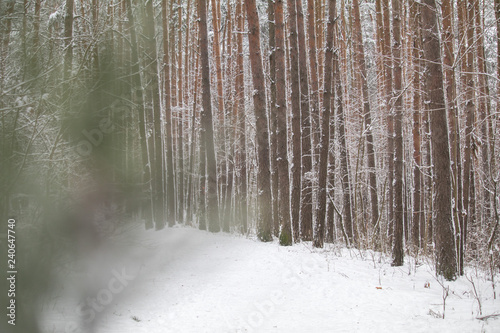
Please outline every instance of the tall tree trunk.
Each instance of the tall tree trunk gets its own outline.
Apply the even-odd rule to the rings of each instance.
[[[371,204],[372,212],[372,224],[374,228],[378,221],[379,213],[377,187],[376,168],[374,142],[372,131],[371,114],[369,98],[368,81],[365,59],[359,5],[358,0],[353,0],[352,7],[354,22],[354,56],[361,75],[362,85],[363,111],[364,122],[365,127],[364,132],[366,136],[366,145],[368,162]]]
[[[143,192],[148,194],[148,198],[145,202],[146,209],[145,224],[146,229],[153,228],[152,221],[151,206],[150,204],[152,200],[151,183],[151,173],[147,145],[145,115],[144,99],[142,87],[142,82],[140,74],[137,40],[135,26],[135,21],[132,10],[131,0],[125,0],[126,4],[127,17],[129,26],[131,45],[132,78],[132,82],[138,107],[139,133],[139,137],[141,149],[142,165],[142,174]]]
[[[184,139],[185,109],[183,72],[182,41],[182,3],[180,2],[178,6],[178,63],[177,67],[178,77],[178,102],[179,108],[178,119],[178,148],[177,148],[179,157],[178,160],[178,177],[177,186],[178,190],[177,197],[178,198],[177,205],[177,218],[180,223],[184,222],[185,216],[185,190],[184,185],[185,181],[184,160]],[[184,52],[187,54],[187,44]],[[187,62],[183,65],[187,67]],[[189,2],[188,7],[189,9]]]
[[[496,122],[495,128],[499,128],[500,124],[497,123],[500,117],[500,103],[497,104],[496,116],[494,111],[492,113],[492,117],[489,130],[490,138],[494,143],[491,144],[490,155],[492,159],[492,170],[495,170],[495,166],[499,164],[498,157],[496,151],[495,143],[499,141],[494,139],[493,128],[493,124]],[[497,71],[496,90],[498,96],[500,93],[500,43],[497,42],[497,65],[496,67]],[[500,0],[495,0],[495,12],[497,36],[497,40],[500,40]]]
[[[475,46],[478,71],[477,83],[478,85],[478,98],[477,98],[480,134],[482,163],[481,168],[481,176],[483,188],[482,194],[482,205],[481,228],[489,228],[489,224],[491,217],[491,197],[490,192],[493,191],[491,182],[490,161],[489,153],[488,126],[490,119],[489,115],[490,103],[490,99],[487,78],[486,61],[484,47],[484,38],[482,16],[480,11],[479,0],[474,1],[475,20],[476,48]]]
[[[462,240],[461,222],[462,218],[462,167],[460,135],[456,90],[456,80],[454,66],[455,66],[454,43],[455,38],[453,30],[453,2],[449,0],[442,1],[443,23],[442,37],[444,54],[443,57],[443,66],[445,81],[446,98],[448,103],[448,118],[450,130],[450,141],[451,145],[450,150],[451,155],[452,185],[454,204],[453,208],[456,236],[457,254],[459,258],[458,265],[459,274],[463,274],[463,255],[461,246]]]
[[[448,280],[455,280],[457,271],[456,260],[456,253],[454,243],[452,211],[451,178],[450,171],[451,171],[448,134],[448,126],[446,116],[445,98],[443,88],[443,77],[441,51],[435,0],[424,0],[422,8],[422,30],[424,57],[426,67],[424,81],[425,100],[428,104],[430,112],[433,167],[435,173],[434,184],[436,193],[434,206],[435,212],[434,226],[436,249],[436,272]]]
[[[195,147],[194,142],[196,138],[195,127],[195,119],[197,99],[197,95],[199,84],[199,52],[195,52],[195,48],[193,45],[190,49],[190,34],[191,0],[188,0],[185,47],[186,47],[185,58],[185,66],[184,70],[186,79],[184,92],[188,94],[189,91],[194,90],[193,95],[193,102],[191,122],[191,134],[189,142],[189,166],[187,178],[187,189],[186,204],[187,222],[190,223],[193,215],[194,192],[193,185],[193,175],[194,167]],[[194,78],[192,81],[192,85],[190,88],[188,79],[191,67],[191,62],[195,63],[194,70],[193,68]],[[194,61],[187,61],[194,56],[197,59]],[[197,44],[197,51],[199,50],[199,44]],[[186,99],[187,102],[187,95]]]
[[[307,0],[307,30],[309,53],[310,77],[310,85],[311,89],[310,96],[311,100],[310,107],[312,129],[312,137],[313,147],[311,152],[314,156],[313,163],[317,163],[316,159],[319,153],[318,148],[319,150],[320,131],[318,130],[320,127],[319,93],[318,76],[317,46],[316,33],[317,32],[315,28],[316,24],[315,10],[314,6],[315,0]]]
[[[220,3],[220,0],[211,0],[212,21],[213,29],[213,49],[215,57],[216,70],[217,88],[217,100],[218,110],[219,119],[222,119],[224,112],[223,105],[224,107],[224,102],[222,76],[222,71],[220,49],[220,40],[219,36],[220,28],[220,12],[218,9],[217,3]]]
[[[421,80],[420,76],[421,72],[421,61],[420,56],[421,46],[420,25],[421,19],[418,2],[412,0],[410,10],[410,31],[412,31],[412,56],[413,78],[413,164],[413,177],[414,181],[413,198],[412,231],[412,244],[415,255],[418,250],[423,244],[420,244],[421,236],[424,231],[422,220],[421,193],[422,182],[421,163],[421,122],[422,118],[421,113]]]
[[[318,52],[317,56],[318,66],[318,89],[322,89],[320,88],[323,87],[322,77],[323,78],[324,53],[324,41],[325,43],[324,34],[324,16],[326,12],[325,8],[325,4],[326,0],[316,0],[316,10],[315,21],[317,37],[316,42],[317,42],[316,47]],[[318,91],[318,97],[321,98],[320,91]],[[318,126],[320,125],[319,122],[319,117],[318,120]]]
[[[335,140],[335,128],[336,124],[335,105],[336,98],[335,97],[336,93],[335,88],[335,82],[332,82],[332,96],[330,122],[330,131],[329,146],[330,144],[327,178],[327,185],[328,191],[326,196],[327,200],[326,229],[325,241],[332,244],[336,238],[335,220],[336,208],[334,200],[335,198],[335,179],[337,175],[336,170]],[[338,61],[338,54],[336,51],[333,62]],[[339,45],[336,37],[334,40],[334,44]],[[335,65],[333,65],[331,69],[335,70]]]
[[[226,106],[224,107],[227,112],[225,116],[227,127],[224,144],[226,149],[227,177],[225,193],[221,196],[224,198],[224,208],[223,231],[228,233],[230,230],[230,225],[232,194],[233,189],[234,167],[234,146],[233,141],[236,137],[236,128],[235,124],[236,118],[236,110],[234,102],[234,96],[233,91],[234,87],[233,80],[233,61],[232,57],[233,45],[232,41],[233,27],[232,8],[228,0],[227,5],[227,22],[225,30],[226,38],[227,41],[225,45],[226,63],[225,72],[224,74],[226,78],[225,87],[225,100]],[[233,128],[232,132],[228,129]]]
[[[92,26],[92,37],[91,37],[93,41],[97,41],[98,39],[99,27],[98,22],[99,24],[99,5],[98,0],[92,0],[91,3]],[[92,60],[93,72],[98,78],[99,66],[99,56],[98,43],[94,43],[92,47]]]
[[[217,158],[220,162],[218,166],[218,187],[220,194],[220,201],[222,204],[225,200],[224,196],[227,183],[227,178],[226,174],[227,170],[225,142],[225,115],[224,104],[222,67],[221,60],[220,25],[220,0],[211,0],[212,23],[213,29],[213,37],[212,46],[215,59],[216,80],[217,92],[216,98],[217,104],[216,116],[218,121],[218,130],[216,133],[216,142],[218,150]]]
[[[188,221],[191,221],[194,212],[196,211],[194,207],[196,207],[195,200],[195,186],[193,185],[194,171],[194,166],[196,145],[195,145],[197,136],[196,133],[196,112],[197,108],[199,84],[200,80],[199,56],[199,52],[193,52],[196,57],[196,62],[194,69],[195,77],[194,75],[193,90],[193,101],[191,121],[191,138],[189,148],[190,152],[189,153],[190,158],[189,161],[188,192],[187,197],[187,205],[186,209],[188,213]],[[200,222],[199,227],[202,228],[201,221]],[[200,142],[199,147],[203,146]],[[197,50],[199,51],[199,45]],[[201,162],[201,156],[200,158],[200,164]],[[201,193],[201,190],[198,192]]]
[[[41,0],[35,0],[34,16],[33,21],[33,55],[38,54],[39,50],[38,50],[40,43],[40,20],[41,4]]]
[[[238,131],[238,152],[236,160],[238,161],[238,195],[239,217],[241,225],[241,230],[243,234],[247,234],[247,206],[247,188],[246,133],[245,99],[244,92],[244,63],[243,44],[244,22],[244,11],[243,0],[238,0],[236,13],[237,25],[237,50],[236,73],[236,78],[235,82],[236,86],[236,102],[238,105],[238,117],[237,121]]]
[[[473,135],[473,130],[475,119],[475,109],[474,98],[475,86],[473,74],[474,52],[474,13],[473,0],[463,0],[461,9],[465,14],[467,19],[463,31],[464,35],[461,36],[466,43],[465,48],[465,73],[464,77],[465,89],[465,113],[466,117],[465,134],[463,188],[463,208],[465,212],[463,217],[461,229],[462,235],[460,247],[464,256],[466,248],[469,224],[474,224],[474,217],[472,213],[472,208],[473,198],[475,194],[472,190],[473,188],[473,176],[474,172],[472,159],[474,146]],[[462,268],[462,261],[460,266]]]
[[[288,13],[289,44],[290,50],[290,64],[291,104],[292,126],[291,130],[292,154],[292,164],[291,168],[292,178],[291,207],[291,211],[293,238],[295,242],[299,242],[300,230],[300,217],[302,180],[301,173],[301,108],[300,99],[299,70],[297,24],[297,16],[294,1],[287,5]]]
[[[153,206],[155,225],[156,230],[163,229],[165,225],[164,212],[164,200],[163,177],[164,166],[163,161],[163,147],[161,125],[161,118],[160,101],[158,81],[157,54],[155,24],[154,16],[153,0],[146,1],[146,14],[145,37],[147,38],[146,57],[146,61],[147,65],[146,70],[149,82],[149,89],[152,97],[154,140],[154,159],[152,172]]]
[[[278,201],[279,213],[279,224],[281,227],[280,244],[288,246],[292,244],[292,230],[290,218],[290,201],[289,174],[287,128],[287,109],[286,90],[285,67],[285,45],[284,22],[283,0],[275,0],[275,30],[276,44],[275,59],[276,71],[275,75],[276,81],[276,155],[277,162],[276,165],[279,181],[279,197]]]
[[[385,107],[387,118],[387,135],[388,139],[387,146],[388,173],[387,182],[389,184],[388,189],[388,196],[387,200],[388,204],[388,223],[389,243],[392,244],[394,220],[394,186],[391,185],[394,183],[394,116],[391,103],[392,103],[392,65],[393,67],[392,54],[390,17],[389,4],[389,0],[383,0],[382,9],[383,7],[384,39],[384,73]]]
[[[208,45],[207,20],[206,5],[206,0],[198,0],[198,6],[200,41],[200,50],[202,77],[202,113],[201,144],[205,146],[206,156],[206,165],[207,183],[206,198],[208,229],[212,232],[216,232],[220,231],[219,216],[219,209],[217,193],[217,174],[213,126],[211,102],[210,75]]]
[[[340,168],[343,196],[343,205],[344,209],[343,214],[343,229],[347,247],[352,245],[353,239],[352,207],[351,186],[349,171],[349,154],[346,142],[345,117],[344,109],[342,81],[341,82],[339,60],[334,56],[334,76],[337,102],[338,126],[338,137],[340,149]]]
[[[280,229],[279,206],[279,169],[277,155],[277,111],[276,92],[277,88],[276,81],[276,52],[278,51],[276,47],[275,28],[275,0],[269,0],[268,3],[269,41],[269,50],[270,102],[270,126],[271,164],[271,174],[273,217],[274,224],[273,227],[273,233],[275,237],[279,237]]]
[[[333,45],[336,8],[336,0],[329,0],[329,14],[327,26],[327,36],[325,52],[323,101],[323,108],[321,132],[321,147],[319,159],[319,166],[318,193],[317,197],[318,203],[318,208],[316,214],[316,232],[314,240],[314,246],[322,249],[324,241],[324,231],[325,221],[327,188],[326,183],[327,179],[330,132],[330,112],[332,96],[332,83]]]
[[[302,197],[301,206],[301,214],[300,218],[301,224],[301,239],[305,241],[311,241],[313,238],[313,204],[312,181],[313,177],[311,139],[311,121],[309,87],[306,47],[304,27],[304,17],[302,4],[302,0],[294,0],[290,5],[295,2],[297,14],[297,28],[299,59],[300,99],[301,121],[301,162],[302,166],[301,175],[302,179],[301,192]]]
[[[169,43],[169,35],[167,10],[167,1],[165,0],[162,3],[162,15],[163,37],[163,60],[164,84],[163,88],[164,92],[163,98],[165,114],[165,143],[166,165],[166,200],[167,218],[169,226],[173,226],[176,220],[175,211],[175,197],[174,180],[173,161],[172,132],[172,116],[170,94],[171,89],[170,74]]]
[[[64,47],[65,51],[64,64],[64,81],[68,80],[70,76],[72,68],[73,56],[73,16],[74,0],[66,0],[65,5],[66,10],[64,20]],[[4,38],[4,49],[6,41]],[[14,4],[15,0],[11,2]],[[7,41],[8,44],[8,38]]]
[[[383,109],[383,104],[384,92],[383,88],[384,84],[384,60],[383,58],[385,53],[384,46],[384,30],[383,19],[382,0],[375,0],[375,23],[376,29],[375,34],[375,38],[377,50],[376,63],[377,61],[377,73],[378,81],[379,85],[377,89],[382,102],[380,108],[381,112]]]
[[[394,44],[393,48],[394,66],[394,97],[395,101],[394,108],[395,115],[394,119],[395,123],[395,172],[394,195],[395,202],[394,217],[394,229],[393,266],[402,266],[404,262],[403,235],[403,214],[404,210],[403,197],[403,133],[402,129],[403,113],[403,100],[402,77],[401,48],[401,20],[402,14],[399,0],[392,0],[393,12],[393,24]]]
[[[252,73],[253,89],[253,98],[256,121],[257,149],[258,166],[257,183],[258,196],[257,201],[258,204],[257,231],[258,236],[261,241],[272,241],[272,216],[270,178],[269,151],[269,138],[267,117],[264,76],[262,64],[262,59],[260,43],[260,25],[255,0],[245,0],[249,33],[249,42],[250,58]]]

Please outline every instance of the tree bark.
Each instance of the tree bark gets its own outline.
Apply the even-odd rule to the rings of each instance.
[[[329,14],[327,26],[327,32],[325,52],[323,101],[323,108],[321,132],[321,147],[319,159],[319,164],[318,193],[317,197],[318,203],[318,208],[316,214],[316,232],[314,240],[314,247],[322,248],[324,244],[324,237],[327,188],[326,183],[327,179],[330,132],[330,112],[332,95],[332,83],[333,45],[336,8],[336,0],[329,0]]]
[[[40,41],[40,18],[41,4],[41,0],[35,0],[34,16],[33,21],[33,53],[36,54],[39,52],[38,47],[39,49]]]
[[[297,13],[297,22],[299,61],[300,97],[301,123],[301,152],[302,176],[301,193],[302,197],[301,206],[301,214],[300,218],[301,224],[301,239],[305,241],[311,241],[313,238],[313,198],[312,187],[313,171],[312,164],[311,133],[312,129],[311,124],[309,85],[306,48],[304,25],[304,17],[302,4],[302,0],[294,0]]]
[[[387,156],[388,174],[387,181],[389,185],[388,188],[388,196],[387,200],[388,204],[388,224],[389,244],[392,244],[394,220],[394,188],[392,185],[394,182],[394,116],[391,103],[392,103],[392,70],[393,62],[392,57],[391,32],[389,4],[389,0],[383,0],[382,9],[383,7],[384,37],[384,75],[385,105],[387,124],[387,135],[388,139],[387,146]]]
[[[164,166],[163,161],[163,144],[161,128],[161,118],[160,101],[158,81],[157,54],[154,12],[152,0],[146,1],[146,14],[145,37],[147,38],[146,55],[146,61],[147,65],[146,70],[149,82],[148,86],[152,99],[154,139],[154,158],[152,172],[153,207],[155,226],[155,230],[163,229],[165,225],[164,212],[164,200],[163,177]]]
[[[279,224],[281,227],[280,240],[280,244],[287,246],[292,244],[292,230],[290,218],[290,199],[288,151],[287,147],[288,143],[287,134],[287,109],[286,90],[285,67],[285,44],[284,23],[283,0],[275,0],[275,30],[276,44],[275,59],[276,71],[275,75],[276,79],[276,153],[277,162],[276,164],[279,182],[279,198],[278,202],[279,212]]]
[[[182,43],[182,7],[181,2],[179,2],[178,9],[178,63],[177,67],[178,85],[178,103],[179,107],[178,120],[178,138],[177,149],[179,158],[177,167],[179,176],[178,174],[177,186],[178,190],[177,197],[177,220],[182,223],[185,218],[185,184],[184,155],[184,138],[185,116],[185,100],[184,98],[185,94],[184,90],[182,50],[183,50]],[[184,52],[187,54],[187,44]],[[188,10],[190,4],[188,0]],[[188,15],[187,13],[187,21],[189,21]],[[187,67],[187,62],[183,65]]]
[[[217,158],[219,162],[218,169],[218,186],[220,201],[222,204],[225,200],[225,190],[227,186],[227,178],[226,174],[227,170],[225,145],[224,141],[225,135],[225,113],[224,106],[223,83],[223,75],[221,59],[220,26],[220,0],[211,0],[212,23],[213,29],[213,36],[212,47],[215,58],[215,64],[217,93],[216,97],[217,103],[216,117],[218,125],[216,133],[217,154]]]
[[[452,179],[452,188],[454,200],[453,212],[456,232],[457,254],[459,258],[463,258],[462,249],[461,247],[463,234],[461,230],[462,220],[462,199],[462,165],[461,152],[460,133],[458,112],[456,90],[456,80],[454,67],[455,65],[454,42],[455,38],[453,30],[453,5],[451,0],[446,0],[442,2],[443,22],[442,40],[444,53],[443,58],[443,67],[445,78],[445,83],[446,97],[448,104],[448,118],[450,130],[451,157]],[[458,270],[461,275],[463,271],[462,268],[463,260],[459,259],[458,264]]]
[[[476,106],[474,102],[475,94],[475,86],[473,74],[474,52],[474,13],[473,0],[463,0],[461,8],[466,17],[461,37],[466,43],[464,47],[465,65],[463,69],[466,73],[463,78],[465,85],[465,113],[466,117],[465,132],[464,162],[463,185],[463,208],[465,212],[463,218],[461,227],[462,235],[460,247],[461,251],[460,253],[464,255],[466,249],[469,224],[474,224],[474,216],[472,207],[474,202],[473,198],[475,194],[473,190],[473,181],[474,173],[472,155],[473,157],[474,143],[473,136]],[[461,254],[459,268],[463,265],[463,259]]]
[[[65,5],[66,10],[65,14],[64,23],[64,47],[65,51],[64,64],[64,81],[68,80],[70,76],[72,68],[73,56],[73,40],[73,16],[74,0],[66,0]],[[4,39],[4,49],[6,42],[8,45],[8,39]],[[12,0],[12,4],[16,3]]]
[[[351,185],[349,171],[349,154],[346,142],[345,115],[343,105],[343,93],[342,83],[340,75],[339,59],[334,58],[334,76],[337,102],[338,126],[338,137],[340,149],[340,168],[343,196],[343,203],[344,207],[343,212],[343,229],[346,240],[346,244],[349,248],[353,241],[353,234],[352,211]]]
[[[290,66],[291,104],[292,126],[291,131],[292,153],[292,164],[291,168],[292,178],[291,205],[291,213],[293,238],[296,243],[300,240],[300,217],[302,180],[301,165],[301,113],[299,75],[299,70],[297,24],[297,17],[295,5],[292,2],[287,6],[288,12],[289,45],[290,49]]]
[[[237,159],[239,172],[237,172],[238,178],[238,194],[239,216],[241,227],[241,231],[243,234],[247,234],[248,218],[247,209],[248,205],[247,194],[247,188],[246,133],[245,99],[244,92],[244,63],[243,44],[244,22],[244,11],[243,0],[238,0],[237,3],[236,15],[237,19],[237,49],[236,72],[236,78],[235,82],[236,86],[236,102],[238,105],[238,121],[238,148]]]
[[[164,78],[163,87],[164,93],[163,98],[165,114],[165,134],[166,174],[166,200],[167,218],[169,226],[173,226],[176,220],[175,209],[175,194],[174,181],[172,135],[172,115],[170,94],[171,88],[170,75],[169,42],[169,35],[167,9],[167,1],[165,0],[162,3],[162,15],[163,37],[163,70]]]
[[[201,144],[205,146],[206,156],[206,170],[207,180],[206,201],[208,229],[212,232],[216,232],[220,231],[219,216],[219,208],[217,194],[217,174],[213,126],[211,102],[210,75],[208,45],[207,20],[206,5],[206,0],[198,0],[199,29],[200,35],[200,49],[202,80],[202,112],[201,121],[202,125],[201,132]]]
[[[275,237],[279,237],[280,229],[279,206],[279,169],[277,155],[277,109],[276,92],[277,88],[276,83],[276,55],[277,49],[276,45],[275,10],[275,0],[269,0],[268,3],[269,41],[269,54],[270,98],[270,110],[269,114],[270,118],[270,127],[271,165],[272,204],[273,208],[273,233]]]
[[[394,108],[395,115],[394,119],[395,123],[395,172],[394,195],[395,202],[394,217],[394,234],[393,257],[392,266],[402,266],[404,262],[403,235],[403,214],[404,210],[403,197],[403,135],[402,127],[403,113],[402,67],[401,60],[401,14],[400,2],[397,0],[392,0],[393,12],[393,24],[394,44],[393,48],[394,66],[394,97],[395,101]]]
[[[368,164],[368,170],[370,186],[370,193],[372,213],[372,226],[375,227],[378,221],[379,213],[377,187],[376,167],[374,141],[372,131],[371,112],[369,99],[368,82],[363,42],[359,4],[358,0],[353,0],[352,5],[354,24],[353,30],[354,36],[354,56],[361,75],[362,85],[363,111],[364,123],[365,127],[364,131],[366,136],[366,144]]]
[[[319,155],[320,125],[319,95],[318,74],[317,47],[315,23],[316,21],[314,6],[315,0],[307,0],[307,30],[309,53],[310,77],[310,85],[311,89],[310,96],[310,105],[312,138],[313,146],[311,152],[313,155],[313,163],[317,163],[317,156]]]
[[[429,107],[430,113],[433,167],[435,176],[434,180],[435,194],[434,204],[435,214],[434,225],[436,249],[436,272],[448,280],[455,280],[457,271],[455,247],[454,243],[452,211],[451,203],[452,199],[451,191],[450,158],[448,135],[448,126],[446,116],[445,99],[443,87],[443,78],[441,48],[438,31],[438,24],[435,0],[424,0],[422,8],[422,30],[424,57],[426,69],[424,79],[425,100]]]
[[[270,178],[269,151],[269,138],[267,117],[264,76],[262,64],[262,59],[260,43],[260,25],[255,0],[245,0],[249,33],[248,35],[249,39],[250,61],[252,70],[253,92],[253,98],[256,121],[257,149],[258,166],[257,183],[258,196],[257,200],[258,206],[257,229],[257,235],[261,241],[272,241],[272,216]]]
[[[413,180],[414,178],[413,199],[412,230],[412,244],[415,255],[421,246],[420,242],[421,235],[424,231],[422,220],[421,201],[421,192],[422,174],[420,170],[421,166],[421,102],[421,77],[420,79],[421,63],[420,55],[421,47],[420,24],[421,21],[419,8],[416,1],[412,0],[410,10],[410,31],[412,31],[412,56],[413,78],[413,167]]]
[[[142,167],[142,172],[143,191],[148,194],[148,200],[146,200],[146,207],[145,226],[147,230],[153,227],[152,220],[151,201],[152,203],[151,178],[151,171],[147,145],[144,98],[142,87],[142,82],[140,74],[137,40],[135,26],[135,21],[132,10],[131,0],[125,0],[126,4],[127,17],[129,24],[131,47],[131,59],[132,63],[131,68],[133,75],[132,80],[138,107],[139,131],[139,138],[141,147]]]
[[[475,29],[476,41],[475,46],[478,72],[477,79],[478,90],[477,105],[477,110],[479,121],[481,148],[481,176],[483,188],[482,194],[481,225],[484,228],[488,228],[492,218],[491,209],[492,205],[490,192],[493,192],[491,181],[491,166],[489,153],[490,151],[489,147],[490,145],[488,137],[488,125],[490,121],[490,99],[487,79],[486,60],[485,58],[483,24],[481,18],[482,16],[480,12],[479,0],[474,1],[475,23]]]

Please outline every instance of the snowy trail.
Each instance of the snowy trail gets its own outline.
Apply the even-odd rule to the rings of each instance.
[[[232,235],[209,233],[190,228],[170,228],[159,232],[141,231],[136,243],[133,265],[143,264],[123,289],[113,295],[112,301],[100,308],[93,323],[93,333],[122,332],[146,332],[150,333],[179,332],[500,332],[500,319],[491,319],[486,322],[475,319],[478,314],[478,304],[472,293],[472,285],[464,278],[445,284],[450,286],[450,295],[446,301],[446,319],[435,318],[429,312],[442,313],[442,288],[434,278],[428,265],[423,265],[409,275],[409,265],[394,269],[388,260],[376,255],[375,260],[367,253],[361,258],[359,251],[340,250],[336,248],[312,249],[310,244],[298,244],[292,247],[281,247],[276,243],[264,243]],[[64,301],[59,300],[53,311],[45,315],[46,332],[57,331],[69,320],[77,321],[78,315],[71,314],[72,307],[63,306]],[[483,315],[500,313],[500,301],[492,301],[491,282],[479,278],[475,283],[481,295]],[[82,330],[65,329],[76,333]],[[431,288],[423,288],[428,281]]]

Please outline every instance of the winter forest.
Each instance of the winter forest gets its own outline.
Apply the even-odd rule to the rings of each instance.
[[[272,252],[306,248],[309,256],[356,252],[389,270],[415,270],[425,263],[435,276],[426,275],[437,288],[442,308],[435,314],[445,318],[446,297],[452,293],[448,283],[465,283],[474,290],[469,296],[482,316],[486,301],[496,299],[500,269],[500,127],[500,0],[491,0],[189,0],[0,0],[0,237],[3,273],[15,269],[4,266],[17,255],[18,332],[43,332],[38,308],[27,299],[40,299],[56,284],[53,272],[65,262],[74,262],[99,250],[112,239],[137,232],[163,243],[171,232],[192,233],[202,243],[214,238],[224,243],[253,238],[253,246],[274,245]],[[265,324],[254,326],[250,318],[231,332],[261,331]],[[75,326],[83,332],[110,332],[93,322]],[[489,306],[493,317],[500,316],[500,303]],[[145,325],[140,316],[134,315],[130,323]],[[9,289],[8,281],[2,280],[2,292]],[[2,295],[2,309],[10,300]],[[83,287],[80,296],[92,293]],[[207,331],[223,331],[209,325]]]

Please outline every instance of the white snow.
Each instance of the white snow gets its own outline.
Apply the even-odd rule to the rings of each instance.
[[[96,258],[85,267],[91,267],[93,287],[79,293],[67,277],[57,294],[47,300],[41,320],[46,332],[117,332],[123,333],[212,332],[500,332],[500,319],[477,320],[479,308],[470,282],[464,276],[454,282],[443,282],[450,290],[446,303],[445,319],[438,318],[443,312],[443,289],[435,278],[430,263],[415,265],[415,260],[407,257],[404,267],[390,267],[391,259],[379,253],[344,249],[330,245],[321,250],[312,248],[310,243],[297,244],[291,247],[280,247],[277,242],[265,243],[235,235],[215,234],[191,228],[170,228],[160,231],[143,231],[139,227],[128,232],[137,236],[126,238],[127,247],[110,246],[103,250],[96,250]],[[468,271],[468,276],[473,278],[482,306],[483,316],[500,312],[500,300],[493,300],[491,282],[474,271]],[[87,331],[78,327],[81,322],[87,322]]]

